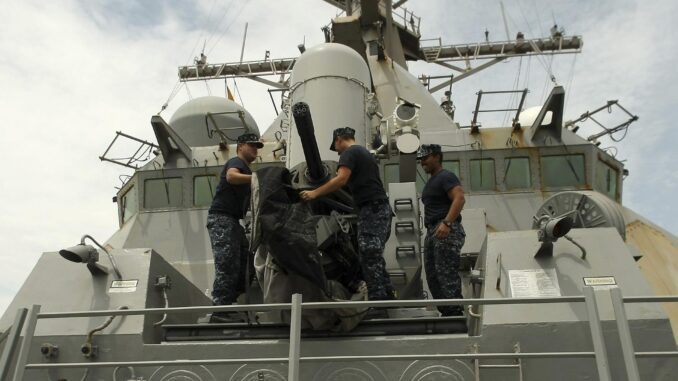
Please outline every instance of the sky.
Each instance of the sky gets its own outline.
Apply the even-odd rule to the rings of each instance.
[[[117,208],[112,199],[121,183],[120,177],[131,173],[128,169],[98,160],[118,130],[154,142],[150,119],[170,99],[162,116],[169,121],[174,110],[192,97],[224,94],[224,81],[191,83],[169,98],[177,83],[177,66],[190,64],[203,49],[210,63],[239,61],[244,29],[248,22],[244,60],[262,60],[268,49],[272,58],[297,57],[297,45],[303,42],[309,47],[324,41],[320,28],[329,23],[339,10],[320,0],[169,0],[165,1],[61,0],[47,2],[34,0],[1,0],[4,18],[0,28],[0,157],[4,175],[0,185],[0,268],[0,313],[4,311],[42,253],[74,245],[85,232],[103,242],[118,229]],[[491,41],[504,40],[522,30],[527,38],[546,36],[554,22],[568,34],[583,35],[583,54],[509,60],[454,84],[453,93],[459,123],[469,125],[477,91],[530,88],[525,107],[540,106],[553,85],[549,79],[548,68],[567,92],[565,119],[573,119],[614,99],[640,118],[620,143],[601,138],[601,147],[608,147],[631,173],[624,181],[624,204],[677,235],[678,175],[674,142],[678,141],[678,129],[671,123],[678,119],[678,71],[673,67],[678,60],[678,42],[671,28],[678,3],[670,0],[643,2],[636,0],[577,1],[505,0],[506,26],[503,19],[499,0],[411,0],[404,5],[421,18],[422,36],[451,44],[484,41],[486,29]],[[276,115],[264,85],[239,79],[235,98],[252,114],[263,132]],[[412,74],[446,75],[451,73],[436,65],[415,63],[409,65]],[[484,100],[483,106],[497,108],[515,105],[516,99],[504,98]],[[507,114],[481,117],[483,127],[506,124]],[[626,119],[618,110],[599,118],[610,127]],[[589,121],[582,124],[579,133],[584,137],[601,130]]]

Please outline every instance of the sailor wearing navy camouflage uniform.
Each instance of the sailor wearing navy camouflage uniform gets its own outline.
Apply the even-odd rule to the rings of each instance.
[[[312,200],[333,192],[347,185],[351,191],[354,202],[358,209],[357,232],[359,256],[364,279],[368,288],[368,299],[373,300],[390,300],[395,299],[395,291],[386,269],[383,253],[385,245],[390,235],[391,229],[392,212],[379,173],[378,165],[375,158],[370,154],[368,150],[355,142],[355,130],[349,127],[334,129],[332,143],[329,149],[339,153],[339,165],[336,176],[315,190],[301,192],[300,197],[305,200]]]
[[[251,190],[251,176],[252,172],[249,166],[255,159],[258,153],[258,148],[262,148],[263,144],[254,133],[241,134],[237,139],[236,156],[226,162],[220,176],[220,180],[207,217],[207,226],[214,256],[215,276],[212,293],[212,300],[214,305],[228,305],[235,302],[239,294],[245,290],[245,278],[249,247],[243,226],[239,222],[245,215],[248,208]],[[225,314],[214,313],[212,318],[218,317]]]
[[[425,209],[425,216],[424,220],[427,231],[424,248],[424,260],[427,282],[433,298],[438,299],[462,299],[461,282],[459,274],[461,248],[465,241],[465,232],[461,223],[462,218],[460,214],[465,202],[464,193],[459,180],[456,175],[442,167],[442,151],[440,145],[434,144],[423,144],[417,152],[417,158],[425,172],[430,176],[422,192],[422,199]],[[443,316],[455,316],[462,315],[464,309],[460,306],[441,306],[437,308]]]

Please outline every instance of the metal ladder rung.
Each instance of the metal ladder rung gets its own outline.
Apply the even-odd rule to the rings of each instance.
[[[416,256],[416,249],[414,245],[409,245],[405,246],[397,246],[395,251],[396,253],[396,257],[397,257],[401,256],[401,252],[403,256]]]
[[[412,199],[410,198],[400,198],[394,200],[394,208],[396,213],[400,210],[399,206],[409,206],[409,210],[414,210],[414,204]]]
[[[387,272],[389,276],[394,284],[404,285],[407,284],[407,273],[403,270],[387,270]]]
[[[395,230],[397,235],[399,233],[399,229],[405,230],[414,231],[415,229],[414,221],[401,221],[395,223]]]
[[[438,59],[441,51],[440,49],[433,49],[429,50],[425,50],[424,53],[426,61],[434,61]]]

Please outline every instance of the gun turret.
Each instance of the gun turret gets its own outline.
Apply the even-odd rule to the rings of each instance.
[[[307,166],[307,171],[306,175],[310,183],[317,183],[324,182],[327,178],[328,173],[321,159],[314,131],[314,126],[312,120],[310,109],[308,104],[304,102],[298,102],[293,105],[292,112],[297,128],[298,133],[300,137]]]

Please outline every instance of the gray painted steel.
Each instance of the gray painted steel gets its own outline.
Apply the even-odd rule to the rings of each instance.
[[[595,355],[599,378],[602,381],[610,381],[611,379],[606,345],[598,312],[598,308],[594,291],[592,288],[588,287],[583,290],[586,298],[586,308],[588,315],[591,333]]]
[[[631,381],[638,381],[640,378],[634,349],[627,318],[620,289],[618,287],[614,287],[610,290],[610,294],[617,322],[617,327],[620,337],[623,355],[628,379]]]
[[[33,305],[30,309],[25,324],[26,329],[22,340],[17,359],[14,372],[14,381],[20,381],[24,379],[25,366],[27,362],[31,348],[37,322],[37,316],[40,311],[40,305]]]
[[[165,141],[164,149],[129,178],[118,193],[119,228],[106,242],[126,279],[117,284],[112,274],[92,276],[83,264],[68,262],[55,252],[44,253],[0,320],[0,331],[10,328],[1,359],[0,381],[58,379],[171,381],[262,380],[418,380],[660,380],[673,380],[678,372],[678,354],[668,319],[659,302],[678,302],[678,297],[655,297],[633,258],[642,255],[625,242],[625,224],[637,220],[654,225],[621,205],[624,164],[570,130],[554,131],[553,139],[537,142],[527,139],[528,131],[511,127],[481,128],[476,134],[461,126],[442,110],[439,103],[401,63],[420,51],[418,36],[401,23],[390,29],[375,23],[384,7],[362,2],[370,7],[333,21],[332,32],[347,46],[335,46],[323,57],[323,47],[307,49],[315,64],[308,66],[301,59],[205,66],[194,73],[185,67],[180,70],[182,77],[250,75],[271,71],[289,78],[276,87],[290,86],[293,99],[307,101],[312,107],[318,143],[326,160],[337,159],[327,148],[333,127],[358,126],[358,142],[368,145],[379,131],[384,147],[374,151],[395,214],[384,256],[392,278],[404,300],[383,302],[301,303],[302,296],[294,295],[291,303],[212,307],[208,297],[214,277],[213,258],[205,225],[209,203],[199,203],[198,176],[218,176],[225,162],[236,154],[232,138],[245,131],[260,132],[246,109],[221,97],[198,98],[180,107],[167,125],[157,117],[154,121],[158,139]],[[392,112],[403,100],[420,106],[416,127],[421,142],[443,144],[445,162],[456,163],[466,200],[462,221],[467,234],[462,253],[463,300],[423,300],[426,274],[421,270],[422,210],[419,191],[425,176],[409,156],[398,153]],[[360,335],[303,335],[298,317],[302,308],[368,307],[399,307],[386,322],[360,325]],[[252,167],[293,165],[302,160],[289,114],[290,98],[284,98],[282,111],[264,134],[265,145]],[[554,242],[553,257],[534,259],[540,244],[533,226],[533,216],[585,210],[605,218],[586,220],[567,234],[589,254],[582,260],[579,248],[565,238]],[[545,156],[581,155],[584,178],[577,184],[550,186],[543,169]],[[172,341],[176,328],[203,330],[209,312],[251,310],[250,317],[262,316],[261,328],[254,320],[246,330],[233,326],[209,326],[210,337],[185,335],[181,341]],[[467,330],[439,334],[428,322],[437,320],[435,305],[454,304],[465,305]],[[264,327],[264,311],[291,311],[290,326],[279,326],[274,339],[246,335]],[[177,178],[179,200],[161,207],[150,191],[153,179]],[[510,158],[527,158],[527,186],[512,189],[507,178]],[[476,187],[474,166],[479,159],[492,161],[492,187]],[[615,286],[585,286],[584,277],[613,277]],[[58,355],[46,356],[39,351],[42,344],[59,347]],[[591,201],[593,208],[572,208],[571,199]],[[385,331],[389,325],[401,327],[417,326],[417,332]],[[605,178],[610,189],[602,189],[599,181],[610,169],[617,177]],[[95,356],[85,357],[80,350],[84,344],[94,347]],[[247,298],[260,301],[261,292],[255,284]],[[171,286],[164,290],[158,278],[170,278]],[[26,308],[35,305],[24,327]],[[660,229],[675,245],[678,238]],[[175,149],[170,142],[172,137],[181,141]],[[469,76],[492,63],[457,77]],[[339,95],[332,89],[341,82]]]
[[[28,310],[24,308],[19,308],[16,313],[16,316],[10,330],[5,343],[0,361],[0,381],[5,381],[10,369],[10,363],[13,359],[16,346],[19,342],[20,336]]]

